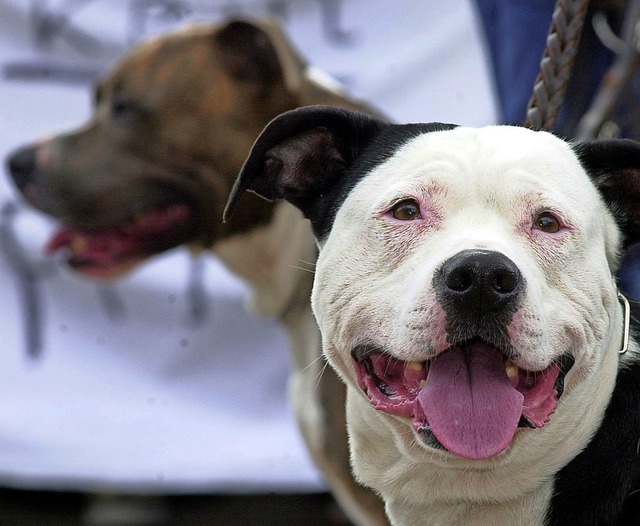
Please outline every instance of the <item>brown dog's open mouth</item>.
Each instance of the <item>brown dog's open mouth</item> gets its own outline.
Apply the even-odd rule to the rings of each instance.
[[[412,419],[413,428],[423,435],[432,434],[442,446],[452,453],[464,458],[475,459],[490,458],[504,451],[509,445],[519,426],[541,428],[548,422],[555,409],[563,390],[565,376],[573,364],[573,359],[568,356],[561,358],[542,371],[532,372],[520,368],[499,349],[480,340],[474,340],[450,348],[431,360],[407,362],[394,358],[382,350],[368,346],[357,346],[352,353],[359,384],[375,408],[388,413]]]
[[[132,221],[113,229],[102,231],[87,230],[66,226],[56,233],[46,245],[45,250],[50,253],[62,250],[67,250],[68,264],[77,271],[94,278],[107,279],[121,275],[146,257],[181,244],[192,235],[194,222],[194,212],[188,204],[178,203],[149,211],[139,215]]]

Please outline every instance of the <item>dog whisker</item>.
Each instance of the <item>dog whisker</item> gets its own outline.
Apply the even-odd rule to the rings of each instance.
[[[303,372],[307,370],[315,364],[320,361],[324,359],[325,359],[323,355],[320,355],[311,362],[302,370]]]
[[[310,262],[305,260],[299,259],[298,260],[299,262],[310,266],[315,268],[316,267],[316,263],[314,262]]]
[[[325,361],[325,363],[321,370],[319,372],[317,376],[316,384],[315,386],[315,390],[319,389],[318,388],[323,375],[329,365],[327,361]]]
[[[290,268],[292,268],[300,270],[313,274],[315,274],[315,270],[309,269],[302,267],[294,265],[290,265]]]

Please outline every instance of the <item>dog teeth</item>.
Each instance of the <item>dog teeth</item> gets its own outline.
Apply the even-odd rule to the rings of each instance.
[[[517,380],[517,379],[519,375],[519,370],[517,365],[510,359],[508,359],[505,365],[505,371],[507,375],[508,378],[513,381],[513,380]]]
[[[412,371],[419,372],[423,370],[423,363],[421,362],[415,361],[411,361],[406,363],[406,368]]]
[[[73,238],[69,246],[71,250],[74,254],[82,253],[88,249],[88,240],[83,236],[78,235]]]

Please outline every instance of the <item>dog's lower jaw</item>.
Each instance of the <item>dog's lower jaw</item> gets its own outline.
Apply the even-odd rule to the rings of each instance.
[[[479,461],[464,460],[445,451],[429,448],[422,443],[408,420],[386,414],[373,408],[367,398],[354,384],[350,384],[347,393],[347,418],[349,425],[352,463],[357,480],[377,491],[385,501],[390,518],[395,525],[433,524],[458,524],[462,525],[505,524],[542,525],[552,492],[553,476],[584,448],[599,425],[613,390],[618,367],[617,338],[620,332],[616,329],[607,343],[609,350],[605,352],[597,372],[576,381],[577,373],[568,378],[567,391],[551,421],[542,429],[519,429],[508,449],[496,458]],[[514,517],[524,517],[519,523]],[[589,404],[579,402],[590,399]],[[481,515],[484,522],[477,521]]]
[[[552,482],[541,483],[526,493],[501,499],[500,489],[495,490],[497,502],[481,501],[476,497],[469,498],[462,494],[458,481],[467,475],[463,470],[450,471],[445,467],[433,464],[413,462],[405,449],[403,440],[391,436],[390,429],[379,421],[375,432],[363,434],[356,432],[351,425],[351,448],[373,448],[370,456],[352,453],[355,475],[364,485],[372,485],[383,497],[388,518],[393,526],[414,526],[418,525],[439,526],[494,526],[499,525],[544,526],[545,511],[553,491]],[[491,489],[478,473],[471,472],[468,480],[463,486],[483,483],[489,493]],[[376,467],[376,463],[386,456],[383,468]],[[389,452],[393,452],[393,458],[389,457]]]

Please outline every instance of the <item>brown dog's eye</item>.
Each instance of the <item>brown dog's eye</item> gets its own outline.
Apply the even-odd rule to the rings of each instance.
[[[546,233],[556,233],[560,230],[561,226],[560,220],[556,216],[549,212],[543,212],[538,214],[535,218],[533,225],[535,229],[539,230]]]
[[[137,103],[131,100],[123,98],[115,98],[111,103],[111,114],[114,119],[119,120],[129,119],[142,116],[144,112],[142,107]]]
[[[410,221],[418,219],[421,219],[420,208],[418,204],[415,200],[411,199],[407,199],[401,201],[397,203],[391,208],[390,212],[394,218],[403,221]]]

